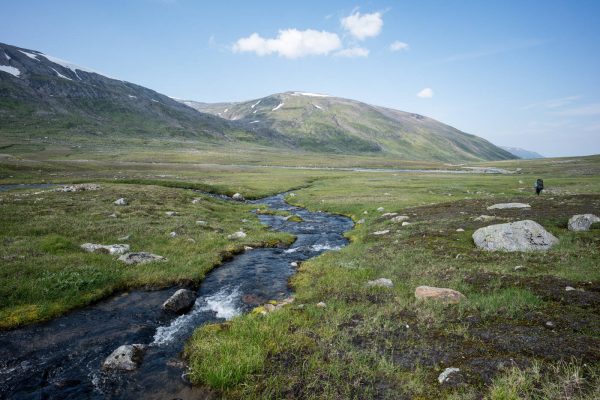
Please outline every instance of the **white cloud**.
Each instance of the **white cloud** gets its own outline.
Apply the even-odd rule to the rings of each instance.
[[[551,109],[560,108],[568,105],[572,103],[581,98],[581,96],[577,95],[575,96],[570,96],[559,98],[552,99],[536,103],[533,103],[522,107],[522,110],[536,109],[540,108],[545,109]]]
[[[356,57],[367,57],[369,54],[369,49],[361,47],[351,47],[353,48],[348,48],[337,51],[334,55],[336,56],[353,58]]]
[[[574,108],[555,113],[562,116],[572,116],[576,117],[581,116],[593,116],[600,115],[600,103],[593,103]]]
[[[430,88],[424,88],[424,89],[417,93],[417,96],[421,98],[432,98],[434,95],[434,93],[432,89]]]
[[[352,14],[341,19],[342,27],[348,31],[353,36],[360,40],[363,40],[369,37],[375,37],[381,32],[383,25],[382,14],[379,12],[368,14],[362,14],[357,11]]]
[[[276,38],[264,38],[256,33],[244,38],[240,38],[232,47],[233,52],[253,52],[260,56],[269,55],[274,53],[287,58],[293,59],[311,55],[327,55],[341,47],[341,41],[337,34],[329,32],[309,29],[301,31],[296,29],[288,29],[284,30],[280,30]]]
[[[394,41],[394,42],[390,44],[389,49],[390,47],[390,51],[394,52],[405,51],[409,49],[409,45],[406,43],[399,41]]]

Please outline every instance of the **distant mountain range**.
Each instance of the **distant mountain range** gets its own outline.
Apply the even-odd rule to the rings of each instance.
[[[522,159],[534,159],[545,158],[544,156],[536,152],[527,150],[521,148],[515,147],[511,147],[499,146],[499,147]]]
[[[471,135],[424,116],[367,104],[352,100],[305,92],[286,92],[244,102],[210,104],[191,101],[178,101],[147,88],[113,78],[40,52],[0,43],[0,136],[16,141],[44,136],[74,143],[93,138],[95,143],[112,143],[151,138],[168,141],[183,138],[203,143],[227,146],[233,143],[273,147],[279,151],[306,151],[324,153],[381,155],[410,160],[430,160],[450,162],[512,159],[514,155],[477,136]]]

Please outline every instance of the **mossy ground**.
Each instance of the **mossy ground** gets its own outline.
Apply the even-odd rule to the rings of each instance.
[[[3,166],[8,182],[45,176],[56,181],[91,180],[138,183],[128,185],[106,184],[104,191],[84,193],[53,193],[37,204],[33,194],[14,202],[17,192],[0,195],[9,213],[1,217],[11,224],[1,233],[12,240],[3,240],[3,256],[13,257],[5,274],[11,284],[3,289],[15,306],[31,305],[32,291],[47,269],[57,274],[54,283],[70,282],[59,275],[90,264],[100,270],[106,292],[91,292],[94,299],[127,287],[200,278],[205,271],[196,266],[212,267],[229,244],[216,229],[208,251],[197,251],[202,237],[193,222],[197,219],[211,220],[226,233],[243,218],[251,220],[247,244],[282,238],[260,228],[247,206],[225,204],[206,198],[211,207],[197,211],[190,202],[195,193],[171,186],[207,185],[218,193],[240,192],[250,198],[296,188],[290,203],[366,220],[347,233],[353,242],[341,251],[328,253],[302,264],[291,282],[297,299],[293,304],[268,315],[246,315],[222,324],[199,328],[186,347],[193,383],[212,386],[221,398],[422,398],[471,398],[510,399],[536,397],[560,387],[574,398],[592,398],[600,382],[600,229],[575,234],[565,228],[570,215],[586,212],[600,213],[600,181],[597,163],[588,158],[562,164],[555,160],[509,163],[524,169],[517,175],[463,175],[293,170],[179,164],[153,165],[149,163],[113,164],[100,161],[81,163],[81,171],[74,171],[75,162],[12,162]],[[521,219],[535,219],[560,239],[560,244],[547,253],[488,253],[476,249],[470,236],[476,228],[496,222],[477,222],[474,218],[482,214],[498,216],[500,222]],[[166,255],[172,263],[166,271],[149,266],[137,270],[125,269],[108,256],[82,254],[76,246],[85,241],[109,242],[131,232],[133,248]],[[413,289],[421,284],[459,289],[468,298],[458,306],[416,301]],[[72,308],[93,300],[84,296],[93,274],[84,278],[84,289],[53,288],[46,303]],[[156,193],[152,201],[132,201],[130,219],[102,220],[115,209],[111,202],[118,197],[140,198],[144,192]],[[488,211],[489,204],[519,200],[532,204],[531,210]],[[412,224],[403,227],[382,216],[377,208],[409,216]],[[393,289],[366,287],[366,281],[382,277],[393,279]],[[535,198],[531,188],[536,177],[543,177],[549,190]],[[442,386],[437,377],[448,366],[462,370]],[[184,235],[169,239],[167,233],[181,226]],[[175,210],[182,214],[169,220],[163,212]],[[207,264],[196,263],[196,259],[214,255]],[[57,311],[32,315],[23,323]],[[388,235],[374,236],[372,232],[390,229]],[[45,240],[33,234],[40,228]],[[171,187],[146,186],[147,182]],[[190,234],[197,244],[185,241]]]

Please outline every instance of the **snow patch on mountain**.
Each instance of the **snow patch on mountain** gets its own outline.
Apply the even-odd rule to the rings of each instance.
[[[2,65],[1,67],[0,65],[0,71],[2,71],[10,74],[16,77],[19,77],[21,73],[20,70],[14,67],[10,66],[6,66]]]
[[[263,100],[258,100],[255,104],[251,105],[251,109],[253,109]]]
[[[330,95],[314,93],[306,92],[293,92],[292,95],[297,96],[301,96],[318,97],[331,97]]]
[[[72,79],[64,75],[63,75],[55,69],[54,68],[50,68],[57,74],[58,77],[69,80],[73,81],[72,80]]]
[[[271,110],[274,111],[275,111],[281,108],[284,104],[283,102],[281,103]]]
[[[5,52],[3,52],[4,56],[8,62],[9,60],[10,62],[11,57]]]
[[[22,53],[28,57],[37,61],[41,61],[36,57],[40,56],[37,54],[31,53],[21,50],[17,50]]]
[[[320,110],[322,110],[324,109],[320,106],[316,104],[313,104],[313,106]]]

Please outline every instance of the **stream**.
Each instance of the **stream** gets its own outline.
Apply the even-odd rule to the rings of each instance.
[[[327,251],[338,250],[348,243],[342,234],[354,225],[349,218],[322,212],[313,212],[290,205],[284,201],[284,193],[249,203],[264,204],[274,210],[288,211],[303,218],[304,222],[290,222],[281,216],[271,215],[259,215],[261,222],[274,230],[294,234],[298,239],[288,248],[257,248],[238,255],[209,272],[198,288],[198,297],[191,311],[175,318],[161,311],[161,304],[176,291],[178,287],[152,291],[133,291],[113,297],[47,322],[8,331],[0,331],[0,398],[21,399],[187,399],[203,397],[203,389],[191,386],[185,379],[186,366],[180,358],[185,342],[197,327],[203,324],[223,321],[249,311],[254,307],[271,299],[280,300],[291,295],[287,280],[296,272],[291,262],[301,262]],[[105,371],[101,369],[101,362],[120,345],[136,343],[149,345],[139,369],[133,372]]]

